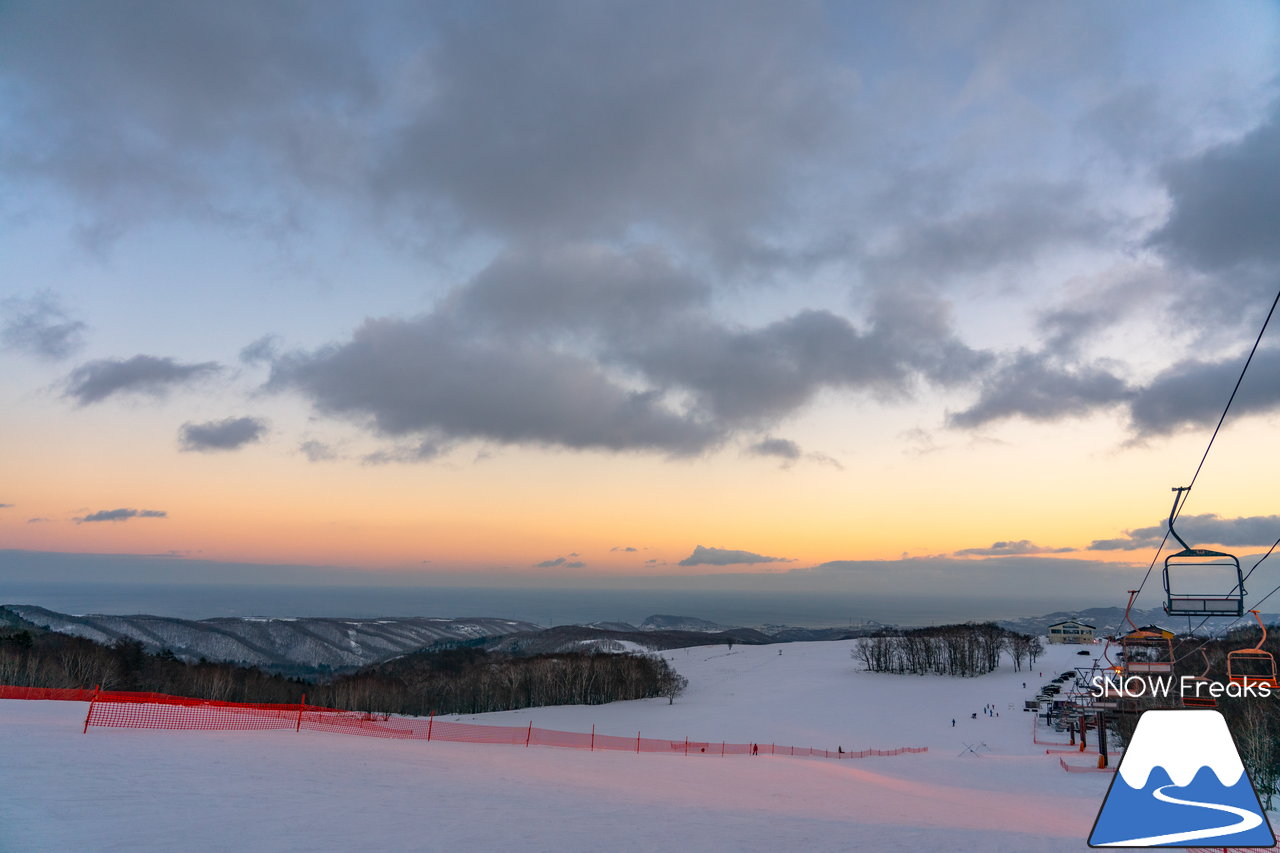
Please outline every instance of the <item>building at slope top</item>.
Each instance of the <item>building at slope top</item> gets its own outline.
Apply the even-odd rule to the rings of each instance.
[[[1074,644],[1093,643],[1095,626],[1073,620],[1068,620],[1048,626],[1048,637],[1050,643],[1065,644]]]

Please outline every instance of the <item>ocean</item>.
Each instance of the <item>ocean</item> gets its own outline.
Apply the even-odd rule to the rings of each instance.
[[[515,588],[212,584],[47,583],[29,581],[0,583],[0,604],[29,604],[68,614],[142,614],[198,619],[224,616],[370,618],[400,616],[487,616],[523,620],[544,626],[616,620],[636,624],[655,614],[698,617],[729,626],[790,625],[800,627],[832,627],[871,622],[905,625],[920,625],[1026,616],[1056,609],[1044,600],[1008,601],[870,597],[827,593],[630,589]]]

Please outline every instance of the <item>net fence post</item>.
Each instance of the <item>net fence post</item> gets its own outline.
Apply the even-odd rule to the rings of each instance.
[[[532,721],[529,722],[527,731],[525,747],[527,748],[530,744],[532,728]]]
[[[435,712],[434,709],[430,713],[429,720],[427,736],[427,741],[430,741],[432,738],[432,732]]]
[[[640,752],[640,748],[641,734],[638,730],[636,741],[636,753],[639,754]]]
[[[300,730],[303,714],[306,704],[306,694],[303,692],[298,712],[295,729],[295,732],[300,732]]]
[[[594,723],[592,726],[590,746],[590,751],[594,751],[595,730],[596,728]]]
[[[96,684],[90,702],[88,712],[87,712],[82,733],[83,734],[87,733],[87,731],[100,690],[100,684]]]

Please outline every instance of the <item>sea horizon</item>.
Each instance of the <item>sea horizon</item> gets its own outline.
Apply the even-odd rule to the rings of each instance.
[[[549,588],[493,588],[442,586],[385,586],[198,584],[47,583],[25,582],[0,585],[0,605],[32,605],[67,614],[149,615],[187,619],[226,617],[324,617],[361,619],[387,617],[494,617],[531,622],[543,626],[609,621],[637,624],[653,614],[693,617],[729,626],[789,625],[799,627],[836,627],[874,622],[898,625],[918,625],[1020,618],[1069,609],[1069,605],[1036,599],[970,600],[858,596],[817,593],[716,590]]]

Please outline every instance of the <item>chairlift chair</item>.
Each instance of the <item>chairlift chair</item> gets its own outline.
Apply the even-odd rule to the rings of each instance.
[[[1174,659],[1171,639],[1161,633],[1143,630],[1134,630],[1121,638],[1123,653],[1122,667],[1124,677],[1138,676],[1165,675],[1173,673]]]
[[[1276,663],[1272,654],[1262,649],[1267,636],[1267,630],[1256,610],[1251,610],[1262,631],[1260,640],[1255,647],[1228,652],[1227,658],[1228,681],[1243,686],[1249,684],[1259,685],[1266,684],[1272,688],[1280,688],[1280,684],[1277,680]]]
[[[1182,695],[1182,703],[1185,708],[1192,709],[1211,709],[1217,707],[1216,699],[1211,695],[1200,695],[1200,691],[1196,689],[1191,696],[1184,691]],[[1201,675],[1191,677],[1192,682],[1197,685],[1202,684],[1208,685],[1213,683],[1208,677],[1211,665],[1206,652],[1201,647],[1200,651],[1205,663],[1205,668]]]
[[[1170,534],[1183,546],[1183,550],[1168,556],[1164,561],[1163,581],[1166,598],[1164,609],[1169,616],[1240,617],[1244,614],[1244,597],[1243,576],[1238,558],[1231,554],[1214,550],[1190,547],[1174,529],[1174,520],[1180,500],[1189,487],[1174,487],[1175,497],[1168,524]],[[1197,579],[1192,583],[1204,583],[1206,577],[1221,578],[1223,585],[1230,580],[1234,585],[1227,594],[1186,587],[1186,577],[1193,573]]]

